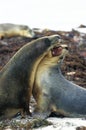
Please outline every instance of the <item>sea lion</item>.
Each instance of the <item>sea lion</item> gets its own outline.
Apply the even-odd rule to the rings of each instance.
[[[9,38],[7,37],[17,36],[21,36],[30,37],[31,38],[35,36],[35,34],[28,26],[24,25],[20,25],[8,23],[3,23],[5,24],[0,24],[0,39],[7,38],[5,37]]]
[[[86,89],[79,86],[75,84],[70,81],[69,81],[62,75],[60,67],[61,65],[61,59],[58,60],[57,53],[58,55],[58,51],[55,53],[55,50],[54,53],[56,54],[52,55],[55,58],[50,58],[49,59],[49,55],[48,55],[42,59],[38,67],[36,72],[36,76],[34,85],[33,94],[37,102],[37,108],[36,108],[34,113],[42,113],[48,112],[48,114],[52,112],[54,112],[61,115],[71,117],[86,117]],[[64,55],[63,52],[62,54]]]
[[[23,111],[24,112],[29,113],[29,106],[30,98],[32,94],[32,91],[34,83],[36,71],[38,66],[40,62],[43,58],[44,57],[54,49],[54,47],[60,46],[58,45],[61,44],[62,40],[59,35],[53,35],[51,36],[46,36],[33,41],[29,43],[28,43],[21,48],[12,58],[0,72],[0,116],[2,115],[3,118],[7,117],[11,117],[12,116],[19,111]]]

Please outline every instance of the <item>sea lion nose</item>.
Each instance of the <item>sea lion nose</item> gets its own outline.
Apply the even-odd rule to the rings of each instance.
[[[62,38],[58,35],[51,35],[49,38],[49,39],[51,42],[51,44],[58,42],[61,43],[62,42]]]
[[[58,40],[59,43],[63,43],[63,41],[61,38],[59,39]]]
[[[66,50],[68,50],[68,47],[65,47]]]
[[[59,35],[54,36],[56,37],[55,40],[59,43],[64,43],[64,42],[61,36]]]

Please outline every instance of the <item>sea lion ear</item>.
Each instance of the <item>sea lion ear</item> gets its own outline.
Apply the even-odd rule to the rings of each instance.
[[[51,45],[51,41],[47,38],[45,39],[45,43],[48,47],[49,46]]]

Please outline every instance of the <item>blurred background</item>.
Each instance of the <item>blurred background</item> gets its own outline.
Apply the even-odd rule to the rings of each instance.
[[[57,30],[69,30],[78,26],[81,24],[86,24],[86,0],[0,0],[0,23],[10,23],[25,24],[31,27],[32,28],[43,28],[41,29],[47,28]]]

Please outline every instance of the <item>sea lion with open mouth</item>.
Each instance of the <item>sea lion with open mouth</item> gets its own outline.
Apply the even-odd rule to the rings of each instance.
[[[40,62],[43,58],[44,57],[49,53],[51,53],[52,49],[59,46],[60,43],[61,45],[62,40],[60,36],[56,35],[51,35],[53,36],[48,36],[40,38],[29,43],[22,47],[3,68],[0,72],[0,117],[1,115],[0,119],[8,117],[11,117],[19,111],[23,111],[24,112],[29,113],[29,107],[30,97],[31,97],[34,84],[34,82],[36,74],[37,68]]]

